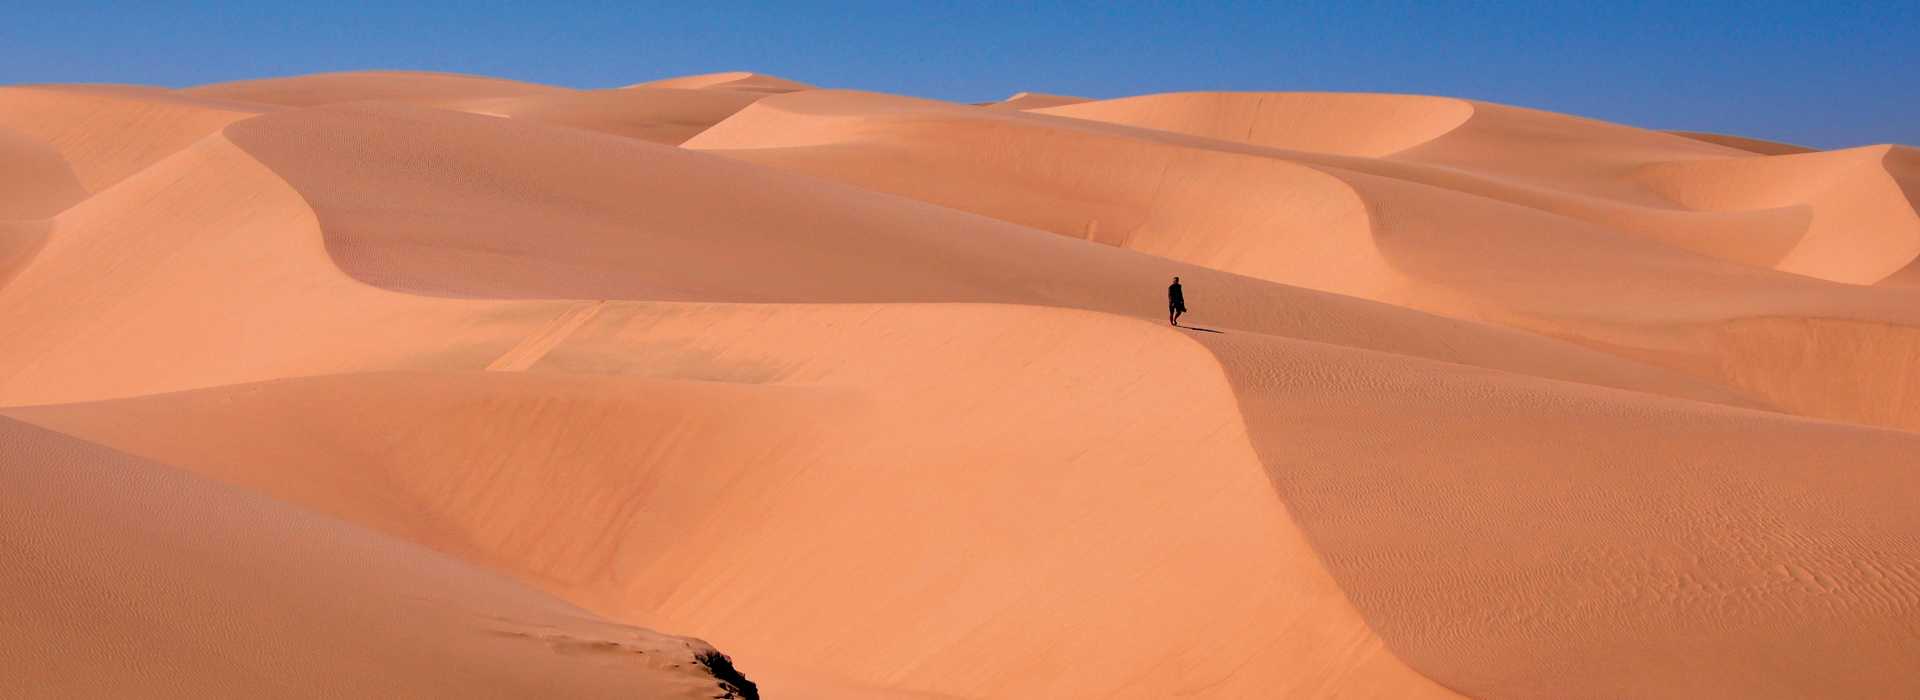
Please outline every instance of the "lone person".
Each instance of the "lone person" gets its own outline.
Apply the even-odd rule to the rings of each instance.
[[[1171,325],[1178,326],[1178,317],[1186,311],[1183,292],[1179,277],[1175,276],[1171,284],[1168,288],[1168,300]]]

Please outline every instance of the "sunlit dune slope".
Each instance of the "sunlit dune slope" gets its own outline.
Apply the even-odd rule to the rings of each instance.
[[[706,643],[609,623],[513,581],[373,532],[55,433],[0,418],[0,529],[10,565],[0,568],[0,621],[7,633],[0,640],[0,692],[10,697],[426,697],[604,697],[715,698],[729,691],[697,657],[715,652]]]

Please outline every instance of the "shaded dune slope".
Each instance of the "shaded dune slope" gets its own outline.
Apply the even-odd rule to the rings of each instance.
[[[1759,155],[1788,155],[1813,152],[1815,149],[1784,143],[1724,134],[1684,131],[1669,131],[1667,133],[1750,152]]]
[[[4,289],[13,276],[25,268],[44,243],[52,226],[51,221],[43,220],[26,221],[0,221],[0,289]]]
[[[60,152],[43,141],[0,127],[0,159],[7,163],[8,169],[0,177],[0,221],[47,219],[87,196],[87,191]]]
[[[0,679],[0,691],[12,697],[236,697],[441,696],[503,698],[539,696],[713,698],[728,692],[697,658],[715,651],[706,643],[609,623],[508,579],[339,521],[55,433],[0,418],[0,547],[10,562],[0,573],[0,585],[9,595],[0,617],[9,634],[0,643],[0,660],[11,670]]]
[[[1280,494],[1336,579],[1392,650],[1438,682],[1472,697],[1658,697],[1869,696],[1920,683],[1905,659],[1917,651],[1909,626],[1920,603],[1920,562],[1910,498],[1916,435],[1633,394],[1280,340],[1230,336],[1207,337],[1239,395],[1250,434]],[[1531,439],[1513,442],[1493,439],[1490,428],[1519,430]],[[1391,409],[1367,399],[1378,391],[1397,398]]]

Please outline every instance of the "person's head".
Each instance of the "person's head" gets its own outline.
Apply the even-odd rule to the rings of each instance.
[[[1173,282],[1177,284],[1178,282],[1179,284],[1180,279],[1177,275],[1173,277]]]

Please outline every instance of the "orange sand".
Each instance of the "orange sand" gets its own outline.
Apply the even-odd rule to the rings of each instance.
[[[0,87],[0,271],[0,512],[2,637],[0,695],[714,697],[734,690],[695,657],[722,650],[771,697],[1895,697],[1920,693],[1920,518],[1913,455],[1920,454],[1919,157],[1902,145],[1819,152],[1734,137],[1656,132],[1483,102],[1397,95],[1181,93],[1099,101],[1029,93],[981,106],[834,90],[746,72],[690,76],[607,90],[570,90],[467,75],[337,73],[166,90],[120,86]],[[1162,287],[1175,274],[1186,284],[1191,330],[1164,324]]]

